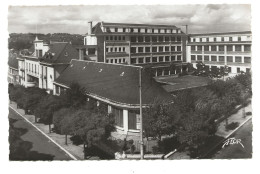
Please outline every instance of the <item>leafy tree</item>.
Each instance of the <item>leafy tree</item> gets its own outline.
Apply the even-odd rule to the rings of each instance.
[[[224,65],[226,66],[221,66],[220,69],[220,76],[223,77],[223,80],[224,80],[224,77],[228,75],[229,73],[228,66]]]
[[[147,137],[157,137],[160,141],[162,136],[167,134],[169,135],[173,133],[174,131],[174,123],[176,120],[173,110],[175,108],[170,104],[163,103],[158,100],[155,100],[153,104],[149,107],[145,109],[144,108],[143,117],[143,124],[145,133]]]
[[[72,134],[80,136],[84,143],[84,155],[86,158],[86,153],[85,148],[86,144],[88,149],[89,148],[98,141],[102,139],[102,138],[105,133],[105,126],[110,123],[109,122],[108,118],[105,116],[100,114],[92,113],[85,109],[81,108],[77,110],[72,114],[71,127]]]

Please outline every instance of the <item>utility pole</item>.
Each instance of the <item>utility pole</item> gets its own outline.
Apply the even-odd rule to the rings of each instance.
[[[141,160],[145,159],[144,158],[144,151],[143,144],[144,146],[143,139],[143,125],[142,110],[142,67],[140,67],[139,72],[139,89],[140,105],[140,150]]]

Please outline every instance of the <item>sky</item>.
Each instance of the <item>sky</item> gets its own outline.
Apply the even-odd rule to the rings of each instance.
[[[113,6],[109,5],[105,6],[98,5],[86,6],[25,6],[10,6],[8,12],[8,29],[9,33],[37,33],[62,33],[83,34],[87,34],[88,21],[93,21],[93,24],[103,21],[105,22],[122,23],[160,24],[176,25],[177,27],[181,27],[185,32],[185,27],[182,25],[188,25],[188,29],[189,33],[203,33],[220,32],[243,31],[251,30],[251,5],[239,4],[234,5],[230,4],[222,5],[224,4],[205,4],[203,5],[149,5]]]

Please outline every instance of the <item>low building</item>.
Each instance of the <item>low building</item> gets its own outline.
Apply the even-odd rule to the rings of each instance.
[[[13,85],[19,84],[19,80],[18,65],[18,60],[16,59],[17,55],[17,53],[11,52],[9,52],[8,65],[8,83],[10,83],[15,84]]]
[[[131,138],[139,136],[140,122],[139,107],[140,109],[139,96],[139,74],[141,67],[140,66],[100,63],[80,60],[72,60],[70,65],[64,71],[54,82],[54,94],[59,95],[64,90],[68,89],[71,83],[76,82],[82,87],[86,89],[86,95],[88,99],[95,100],[98,106],[101,103],[105,103],[108,108],[108,112],[112,112],[115,116],[116,126],[117,131],[112,135],[118,138]],[[147,107],[155,101],[153,100],[159,100],[167,102],[172,101],[172,96],[168,93],[152,78],[151,74],[148,70],[144,69],[142,71],[142,99],[143,107]]]
[[[212,68],[224,66],[228,66],[230,74],[236,74],[242,71],[247,72],[251,72],[251,53],[252,35],[251,31],[246,31],[244,32],[235,32],[217,33],[197,34],[193,34],[189,35],[189,41],[187,45],[187,62],[190,62],[194,64],[199,61],[204,63],[208,68]]]

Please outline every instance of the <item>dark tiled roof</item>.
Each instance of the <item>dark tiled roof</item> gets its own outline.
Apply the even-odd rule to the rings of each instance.
[[[117,103],[130,104],[135,105],[139,104],[139,86],[138,88],[139,80],[139,67],[135,66],[121,65],[101,63],[86,61],[72,60],[71,65],[67,67],[63,73],[55,80],[56,83],[64,85],[69,87],[72,82],[77,82],[80,86],[85,87],[87,92]],[[170,94],[165,91],[150,75],[148,71],[143,70],[142,79],[142,96],[143,104],[149,104],[153,102],[155,98],[169,102],[172,98]]]
[[[43,57],[43,58],[40,59],[41,62],[46,63],[68,63],[72,60],[70,59],[77,59],[78,57],[78,52],[71,44],[67,43],[54,43],[49,45],[50,48]]]
[[[18,60],[16,59],[17,57],[16,53],[9,53],[8,63],[9,67],[11,67],[17,69],[18,69]]]

